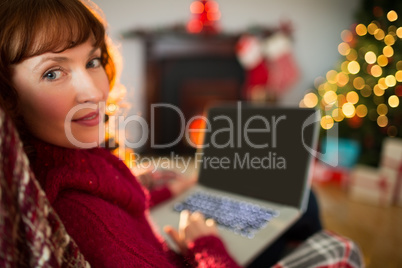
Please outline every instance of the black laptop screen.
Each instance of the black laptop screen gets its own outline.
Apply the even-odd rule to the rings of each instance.
[[[314,115],[314,109],[256,107],[239,103],[231,105],[216,107],[209,110],[207,127],[202,152],[195,157],[200,170],[199,177],[199,184],[209,187],[255,198],[297,207],[301,206],[304,191],[308,181],[308,173],[312,157],[306,147],[314,148],[315,135],[317,130],[316,123],[306,125],[307,119]]]

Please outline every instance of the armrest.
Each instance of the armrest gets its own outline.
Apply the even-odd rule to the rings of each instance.
[[[0,108],[0,267],[89,267],[87,263],[74,242],[67,233],[58,216],[51,206],[39,184],[30,170],[28,160],[13,124]]]
[[[273,266],[273,268],[278,268],[323,267],[342,267],[359,268],[364,266],[362,255],[360,249],[356,243],[349,239],[329,231],[323,230],[312,236],[283,259]]]

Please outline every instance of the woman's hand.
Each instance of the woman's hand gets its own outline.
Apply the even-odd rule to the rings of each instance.
[[[185,210],[181,212],[178,231],[170,226],[165,226],[164,230],[172,239],[179,248],[182,254],[186,254],[188,250],[188,244],[203,236],[214,235],[218,236],[218,233],[215,221],[213,219],[209,219],[205,220],[204,216],[199,212],[190,213],[189,211]]]
[[[135,176],[136,176],[143,186],[150,190],[156,188],[163,186],[167,186],[171,192],[173,196],[179,195],[194,185],[197,181],[197,177],[191,177],[187,178],[176,172],[172,170],[162,169],[157,169],[153,166],[151,166],[146,169],[142,168],[133,168],[132,171]]]
[[[174,197],[182,193],[186,190],[192,187],[197,181],[197,177],[195,177],[185,178],[179,175],[177,175],[176,179],[170,182],[167,187],[168,187]]]

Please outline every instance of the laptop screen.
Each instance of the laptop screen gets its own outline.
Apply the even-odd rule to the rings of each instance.
[[[196,157],[199,168],[199,183],[207,187],[255,198],[300,208],[303,202],[303,194],[308,188],[308,176],[312,158],[306,147],[315,148],[316,132],[318,131],[316,122],[312,124],[306,124],[306,120],[315,114],[315,109],[287,108],[272,108],[264,106],[252,106],[240,102],[236,104],[214,107],[208,111],[207,123],[202,152]]]

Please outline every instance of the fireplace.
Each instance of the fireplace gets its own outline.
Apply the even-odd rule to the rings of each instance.
[[[235,101],[240,99],[244,81],[244,71],[237,60],[235,51],[237,36],[219,35],[194,35],[183,33],[156,33],[154,34],[142,34],[146,45],[146,99],[148,110],[147,119],[153,134],[145,151],[152,153],[169,153],[173,151],[179,153],[193,153],[195,149],[188,144],[185,138],[180,138],[185,130],[181,117],[183,117],[185,124],[195,116],[204,114],[206,108],[213,103],[229,101]]]

